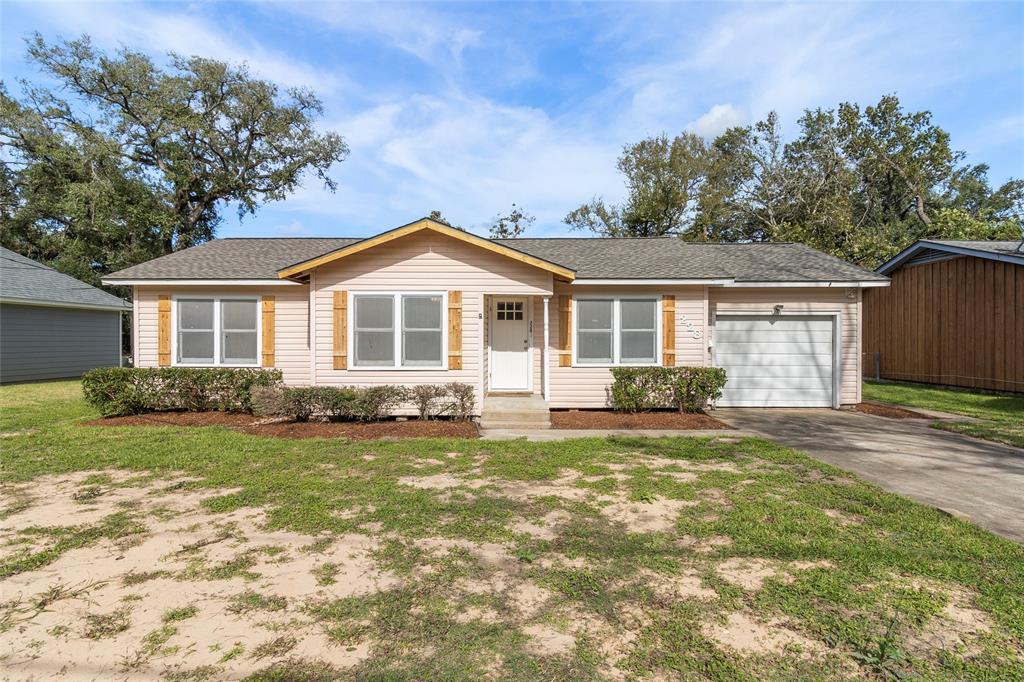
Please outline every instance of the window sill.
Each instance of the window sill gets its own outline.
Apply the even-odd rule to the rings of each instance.
[[[179,363],[172,363],[171,367],[192,368],[261,368],[262,364],[225,364],[203,363]]]
[[[448,368],[442,365],[436,366],[419,366],[413,367],[379,366],[357,366],[350,366],[343,370],[333,370],[336,371],[371,372],[381,371],[392,372],[404,372],[449,371]]]
[[[652,368],[662,367],[661,363],[621,363],[617,364],[611,363],[583,363],[575,362],[570,366],[574,368]]]

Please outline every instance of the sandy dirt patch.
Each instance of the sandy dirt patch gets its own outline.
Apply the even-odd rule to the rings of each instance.
[[[533,624],[522,628],[523,633],[529,637],[528,649],[539,655],[549,656],[566,653],[572,650],[576,642],[575,637],[571,634],[560,631],[549,625],[543,624]]]
[[[104,540],[65,552],[50,564],[3,579],[0,588],[13,625],[0,635],[0,650],[5,651],[4,668],[11,679],[152,679],[186,669],[213,665],[219,679],[239,679],[277,661],[298,655],[346,668],[368,657],[372,642],[343,647],[331,642],[302,609],[306,602],[372,593],[398,586],[399,578],[379,569],[371,556],[377,540],[358,534],[341,535],[319,553],[306,550],[318,538],[290,532],[266,530],[264,510],[244,509],[213,515],[200,506],[203,500],[226,490],[189,490],[178,481],[156,480],[132,487],[114,487],[133,476],[111,472],[112,483],[85,484],[86,474],[36,479],[30,488],[34,505],[7,518],[0,527],[0,541],[16,539],[19,529],[30,525],[63,526],[101,522],[106,515],[127,509],[145,529],[126,542]],[[333,582],[323,585],[315,575],[324,564],[332,564]],[[185,607],[186,611],[176,619],[167,615]]]
[[[819,568],[827,568],[833,565],[826,561],[812,562],[805,562],[799,561],[786,563],[769,559],[757,558],[735,557],[725,560],[716,566],[716,571],[724,580],[738,586],[747,591],[756,591],[761,589],[766,580],[777,578],[790,583],[794,578],[794,572]]]
[[[815,654],[822,654],[825,650],[821,644],[787,628],[785,621],[774,619],[762,622],[745,612],[733,612],[728,615],[724,623],[720,622],[708,623],[702,628],[704,635],[724,646],[732,649],[743,655],[797,653],[805,657]]]

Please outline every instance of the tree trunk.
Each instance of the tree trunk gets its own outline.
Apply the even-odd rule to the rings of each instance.
[[[919,194],[914,197],[914,207],[917,217],[926,225],[930,225],[931,221],[924,209],[924,201],[922,196]]]

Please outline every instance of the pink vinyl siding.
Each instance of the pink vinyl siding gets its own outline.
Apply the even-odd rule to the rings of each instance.
[[[453,382],[468,382],[476,387],[479,407],[486,378],[484,372],[484,296],[490,294],[549,296],[552,285],[551,273],[437,233],[420,232],[322,267],[315,272],[316,383],[324,385],[369,385],[385,383],[408,385]],[[463,338],[461,370],[435,369],[358,369],[334,370],[332,362],[332,303],[334,290],[344,290],[354,294],[360,292],[443,292],[457,289],[463,292]]]
[[[555,292],[550,311],[551,347],[549,364],[551,373],[551,394],[548,402],[552,408],[609,408],[608,391],[612,380],[610,368],[581,366],[560,367],[558,351],[560,344],[559,331],[560,327],[557,297],[564,294],[575,295],[606,294],[623,296],[649,294],[656,295],[671,294],[676,296],[675,336],[676,340],[676,365],[705,365],[704,346],[707,333],[704,314],[705,288],[698,286],[664,287],[648,286],[626,287],[596,286],[578,286],[556,283]],[[543,310],[539,310],[541,325]]]
[[[853,290],[854,298],[848,298],[846,288],[719,288],[711,287],[709,299],[709,315],[713,316],[719,311],[743,311],[771,313],[774,305],[782,304],[786,313],[803,312],[840,312],[840,404],[853,404],[860,401],[860,289]]]
[[[185,294],[201,296],[216,296],[235,295],[258,296],[271,295],[275,297],[275,366],[283,371],[285,383],[296,385],[307,384],[309,380],[308,317],[308,287],[300,285],[263,287],[247,286],[223,287],[194,286],[156,287],[141,286],[135,287],[134,303],[136,330],[135,366],[140,367],[154,367],[158,365],[157,353],[158,297],[162,295],[176,296]]]

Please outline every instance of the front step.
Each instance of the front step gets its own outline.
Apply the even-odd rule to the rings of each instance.
[[[551,428],[550,411],[546,401],[538,395],[513,395],[491,394],[484,398],[480,420],[480,428],[485,429],[530,430]]]

